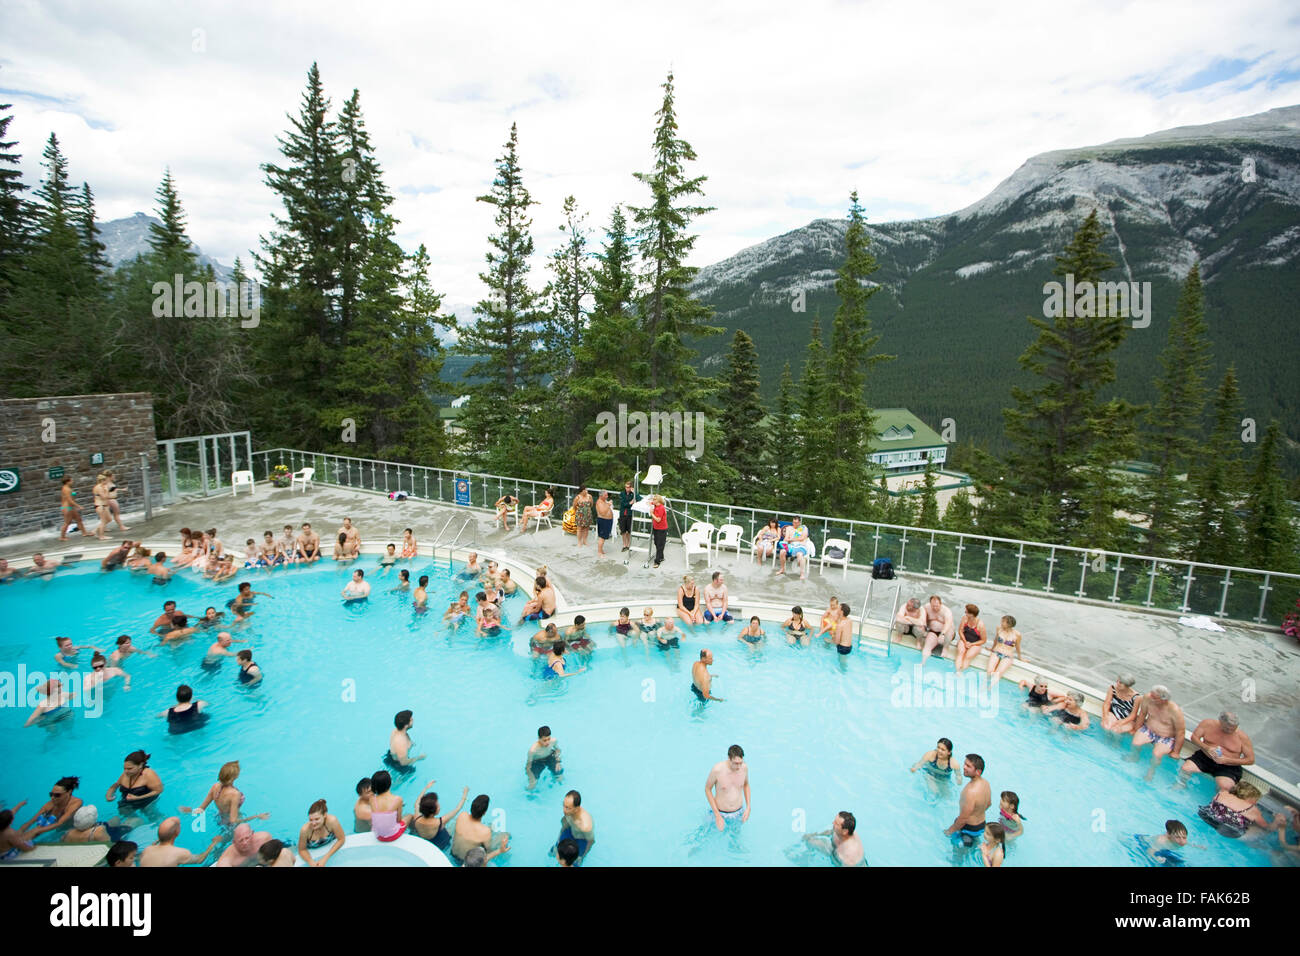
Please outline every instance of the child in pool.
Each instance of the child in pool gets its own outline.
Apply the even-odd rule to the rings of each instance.
[[[980,849],[984,867],[997,868],[1002,866],[1004,861],[1006,832],[1005,828],[1002,824],[994,822],[986,825]]]
[[[1136,842],[1152,865],[1167,866],[1186,866],[1185,861],[1178,851],[1188,846],[1188,832],[1186,826],[1180,821],[1172,819],[1165,822],[1166,832],[1160,835],[1135,835]]]
[[[831,597],[827,611],[823,613],[819,630],[815,636],[819,637],[833,630],[838,620],[838,615],[839,601],[837,597]]]
[[[1024,818],[1018,813],[1019,800],[1018,795],[1012,791],[1003,791],[1000,796],[1000,812],[1001,823],[1005,832],[1005,840],[1009,842],[1024,834]]]

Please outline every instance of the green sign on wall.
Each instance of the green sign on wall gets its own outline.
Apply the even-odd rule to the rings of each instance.
[[[60,479],[64,477],[64,468],[61,466],[50,467],[48,471],[48,478],[53,479]]]
[[[19,471],[15,468],[2,468],[0,471],[0,494],[18,490],[20,484]]]

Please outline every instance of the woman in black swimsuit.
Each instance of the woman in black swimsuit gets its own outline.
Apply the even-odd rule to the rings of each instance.
[[[449,813],[442,813],[436,793],[428,791],[437,781],[430,781],[418,799],[418,814],[407,815],[406,820],[408,831],[428,841],[446,853],[451,846],[451,835],[446,826],[446,821],[457,817],[466,802],[469,788],[464,788],[458,805]]]
[[[119,802],[121,809],[142,807],[151,803],[162,793],[164,786],[156,772],[147,766],[150,755],[139,749],[127,755],[124,759],[124,771],[118,779],[106,792],[106,800],[113,800],[116,793],[120,790]]]
[[[703,623],[703,610],[700,606],[698,600],[699,594],[694,577],[688,574],[684,576],[678,590],[677,601],[677,615],[686,625],[694,625]]]
[[[972,664],[987,639],[986,628],[979,616],[979,607],[968,603],[965,607],[965,614],[957,629],[960,639],[955,669],[959,673]]]

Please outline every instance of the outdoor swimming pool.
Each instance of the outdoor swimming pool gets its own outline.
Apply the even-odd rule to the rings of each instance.
[[[1268,866],[1274,855],[1254,844],[1221,837],[1195,814],[1213,793],[1209,778],[1196,777],[1187,790],[1172,790],[1177,766],[1168,760],[1153,785],[1098,728],[1070,738],[1022,710],[1013,684],[994,701],[970,688],[962,706],[944,706],[913,687],[918,654],[895,648],[892,658],[859,649],[849,656],[786,646],[775,621],[763,621],[773,640],[756,652],[736,641],[740,623],[698,629],[677,653],[619,645],[603,623],[588,627],[598,646],[587,672],[565,681],[542,681],[508,638],[478,641],[471,622],[452,630],[441,613],[465,584],[444,568],[410,567],[412,577],[431,574],[429,614],[413,614],[409,593],[388,594],[398,575],[379,576],[371,556],[361,562],[374,589],[368,603],[344,607],[338,594],[353,569],[333,566],[249,573],[217,587],[186,571],[162,588],[128,572],[98,573],[97,564],[0,588],[6,635],[0,643],[0,672],[54,671],[55,634],[110,650],[121,632],[159,656],[130,658],[131,689],[110,688],[98,719],[81,712],[46,726],[23,728],[29,706],[0,707],[5,806],[27,798],[20,820],[33,813],[56,778],[80,776],[79,796],[112,816],[102,794],[120,773],[123,756],[141,747],[167,787],[152,812],[155,820],[201,801],[225,761],[239,759],[245,813],[271,812],[256,828],[293,841],[311,803],[322,796],[350,832],[355,782],[379,769],[397,710],[413,709],[415,752],[429,754],[396,789],[410,811],[424,783],[435,777],[444,812],[453,809],[464,786],[493,798],[487,821],[512,833],[512,850],[499,865],[548,865],[567,789],[578,789],[596,824],[597,843],[586,865],[825,865],[802,849],[800,833],[827,829],[837,811],[851,810],[872,865],[952,865],[954,852],[941,832],[956,815],[956,787],[931,793],[922,775],[908,769],[941,735],[984,757],[996,814],[999,791],[1017,791],[1028,832],[1008,851],[1008,865],[1139,865],[1132,835],[1161,833],[1167,818],[1182,819],[1190,832],[1189,865]],[[167,598],[195,617],[211,604],[222,609],[242,579],[273,596],[258,598],[252,620],[232,633],[249,641],[266,680],[254,689],[238,686],[233,658],[211,673],[199,666],[213,635],[200,633],[178,648],[162,647],[146,632]],[[733,742],[744,746],[753,788],[753,814],[744,826],[716,832],[703,795],[705,778]],[[549,724],[563,749],[565,777],[525,792],[524,758],[540,724]],[[180,682],[209,703],[210,721],[195,732],[173,736],[157,714],[172,704]],[[716,653],[714,693],[726,702],[698,705],[689,691],[691,663],[706,644]],[[211,807],[204,822],[186,821],[179,844],[198,851],[216,824]],[[934,680],[953,674],[950,661],[926,665]],[[507,602],[507,620],[517,619],[523,598]],[[645,596],[628,602],[637,617]]]

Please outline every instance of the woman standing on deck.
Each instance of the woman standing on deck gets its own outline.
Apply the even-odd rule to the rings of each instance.
[[[573,503],[576,533],[578,546],[585,546],[593,520],[593,509],[594,501],[586,486],[582,485],[579,489]]]
[[[78,526],[82,536],[89,538],[90,534],[86,529],[81,510],[75,499],[76,491],[71,488],[73,480],[71,477],[64,477],[61,486],[61,503],[60,507],[63,520],[63,524],[60,534],[60,540],[67,540],[67,530],[74,524]]]

